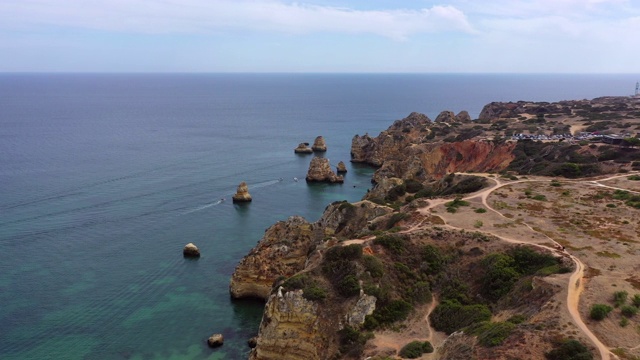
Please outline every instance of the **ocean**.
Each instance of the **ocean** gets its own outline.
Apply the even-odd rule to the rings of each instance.
[[[374,168],[349,163],[352,136],[367,133],[373,136],[415,110],[434,119],[441,110],[468,111],[475,119],[484,105],[492,101],[552,101],[632,94],[638,75],[360,74],[0,74],[0,359],[245,359],[249,351],[246,341],[257,334],[263,305],[260,301],[231,301],[228,291],[229,280],[236,264],[260,239],[265,229],[275,222],[298,214],[314,222],[331,201],[358,201],[367,191]],[[324,155],[334,165],[343,160],[349,169],[343,185],[306,185],[304,178],[312,155],[295,155],[293,149],[301,142],[311,142],[322,134],[329,149]],[[231,197],[242,180],[247,183],[254,202],[242,205],[232,204]],[[195,243],[203,253],[199,260],[184,259],[181,250],[189,242]],[[209,349],[205,341],[212,333],[223,333],[226,343],[219,349]]]

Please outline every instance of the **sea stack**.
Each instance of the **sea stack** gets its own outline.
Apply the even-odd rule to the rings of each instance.
[[[315,140],[313,145],[312,146],[312,151],[317,152],[326,152],[327,150],[326,142],[322,136],[318,136]]]
[[[251,202],[252,198],[248,191],[248,188],[246,182],[242,182],[238,185],[237,192],[232,197],[233,203]]]
[[[340,175],[336,175],[331,168],[330,164],[328,159],[318,157],[314,157],[311,161],[308,172],[306,178],[306,182],[315,182],[338,183],[344,183],[344,178]]]
[[[308,147],[309,143],[300,143],[297,148],[294,149],[294,153],[303,154],[308,154],[313,153],[313,151],[312,149]]]
[[[196,245],[192,243],[188,243],[183,249],[183,253],[184,257],[200,257],[200,252]]]
[[[343,174],[347,172],[347,169],[345,163],[342,161],[340,161],[337,166],[337,174]]]

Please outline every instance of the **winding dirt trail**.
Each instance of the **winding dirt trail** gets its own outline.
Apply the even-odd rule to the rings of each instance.
[[[532,231],[541,234],[555,244],[555,248],[518,239],[509,238],[489,231],[479,231],[498,238],[506,242],[517,244],[525,244],[535,246],[568,256],[575,263],[575,269],[569,279],[567,286],[567,308],[570,315],[577,326],[593,344],[597,348],[602,360],[620,359],[612,352],[610,348],[603,344],[587,326],[580,316],[579,307],[580,296],[584,289],[583,279],[585,266],[577,257],[568,253],[563,246],[545,234],[535,230],[528,224],[521,223]],[[494,191],[508,185],[530,182],[550,182],[550,179],[527,179],[504,182],[488,174],[474,174],[458,173],[464,175],[482,176],[494,182],[493,186],[463,198],[463,200],[468,200],[479,198],[484,206],[501,217],[507,219],[503,214],[489,205],[488,198]],[[605,185],[599,182],[628,176],[640,173],[636,172],[612,176],[603,179],[587,180],[579,180],[575,182],[592,186],[598,186],[616,190],[622,190],[637,193],[637,192]],[[380,338],[376,337],[374,344],[379,347],[386,347],[399,350],[398,341],[398,335],[386,334],[381,334]],[[429,200],[427,206],[421,208],[417,211],[424,216],[431,216],[434,208],[452,200],[448,199],[438,198]],[[424,318],[429,330],[429,334],[426,340],[434,343],[434,329],[430,326],[429,315],[438,304],[436,299],[434,298]],[[342,245],[361,244],[376,237],[372,236],[362,239],[353,239],[345,241]],[[424,226],[425,219],[400,233],[405,233],[413,231]],[[460,228],[447,224],[445,219],[441,218],[444,223],[443,227],[454,230],[462,230]],[[425,341],[424,337],[409,340],[418,340]],[[403,337],[401,341],[407,341]],[[435,348],[440,344],[434,344]]]
[[[583,275],[584,277],[584,264],[576,257],[570,254],[564,251],[575,264],[575,270],[571,275],[567,287],[567,308],[574,322],[579,328],[590,340],[597,349],[602,360],[619,359],[619,357],[611,352],[611,349],[604,345],[587,326],[581,318],[579,310],[579,302],[580,296],[584,288]],[[491,193],[504,186],[520,183],[531,182],[550,182],[551,180],[542,179],[520,180],[503,183],[499,179],[491,177],[485,174],[465,174],[469,175],[482,176],[496,183],[495,185],[462,199],[469,200],[476,198],[480,198],[481,202],[486,208],[504,218],[506,218],[503,214],[489,205],[487,200]],[[580,183],[595,186],[603,187],[611,189],[629,191],[635,193],[639,192],[605,185],[599,182],[629,176],[638,173],[628,173],[626,174],[613,176],[602,179],[576,181]],[[490,232],[482,231],[511,243],[516,243],[532,245],[558,252],[558,248],[551,248],[547,246],[516,239],[512,239]],[[422,208],[420,212],[426,215],[434,207],[442,203],[442,201],[435,204]],[[554,240],[545,234],[541,233],[558,247],[564,250],[564,248]],[[522,223],[532,231],[539,233],[526,223]],[[445,220],[446,227],[456,229],[458,228],[448,225]]]

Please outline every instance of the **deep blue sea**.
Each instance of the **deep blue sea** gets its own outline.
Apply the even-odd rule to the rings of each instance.
[[[348,163],[351,138],[357,133],[375,135],[414,110],[435,118],[441,110],[468,110],[475,119],[484,105],[492,101],[584,99],[607,95],[630,95],[640,75],[478,75],[210,74],[141,75],[123,74],[0,74],[0,359],[242,359],[248,356],[246,340],[257,334],[263,304],[253,301],[231,301],[228,292],[229,278],[239,260],[258,242],[268,225],[296,214],[315,222],[329,203],[340,200],[358,201],[368,189],[373,169]],[[324,154],[334,166],[342,159],[349,168],[344,185],[308,185],[303,181],[312,155],[294,155],[293,150],[299,142],[312,142],[318,134],[325,137],[329,150]],[[254,202],[244,206],[234,205],[230,199],[240,181],[247,181]],[[203,252],[199,260],[183,259],[182,247],[193,241]],[[213,350],[206,346],[206,337],[219,332],[227,338],[223,347]]]

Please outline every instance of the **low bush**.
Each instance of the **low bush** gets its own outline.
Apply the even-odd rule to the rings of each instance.
[[[387,230],[393,227],[400,221],[408,217],[408,213],[399,212],[398,213],[394,213],[388,220],[386,226]]]
[[[510,322],[493,322],[487,321],[472,325],[468,328],[467,332],[478,337],[478,341],[482,346],[490,347],[500,345],[509,336],[516,325]]]
[[[614,292],[613,297],[614,307],[617,308],[626,303],[626,301],[628,297],[628,292],[624,291],[618,291]]]
[[[405,250],[405,240],[399,236],[391,235],[383,235],[375,238],[373,242],[376,245],[380,245],[393,252],[397,254],[403,253]]]
[[[405,181],[406,192],[414,194],[418,192],[424,188],[423,184],[415,180],[411,179]]]
[[[546,360],[592,360],[593,356],[585,345],[576,340],[567,340],[559,343],[555,346],[553,350],[545,354]]]
[[[429,341],[424,342],[418,341],[413,341],[402,348],[399,353],[399,357],[413,359],[421,357],[425,353],[431,353],[435,350],[432,345]]]
[[[373,313],[365,318],[365,328],[372,330],[379,326],[387,325],[397,321],[402,321],[406,319],[413,308],[411,304],[403,300],[392,300],[386,304],[375,309]],[[366,320],[370,317],[369,321]]]
[[[376,257],[371,255],[365,255],[362,259],[363,266],[364,266],[366,271],[368,271],[373,278],[378,278],[384,275],[384,266],[382,262]]]
[[[374,336],[370,333],[365,333],[361,332],[354,328],[348,325],[346,325],[343,329],[338,332],[340,346],[339,349],[342,354],[351,357],[360,357],[364,349],[364,344]]]
[[[630,318],[634,316],[638,313],[639,310],[638,307],[637,307],[630,305],[626,305],[621,307],[621,312],[625,317]]]
[[[635,294],[631,301],[633,305],[640,308],[640,294]]]
[[[487,306],[481,304],[467,305],[463,305],[454,300],[445,300],[434,309],[430,316],[432,324],[435,329],[449,334],[468,326],[479,322],[491,320],[491,312]]]
[[[590,317],[591,319],[599,321],[604,319],[613,309],[612,307],[605,304],[595,304],[591,307],[590,312]]]

